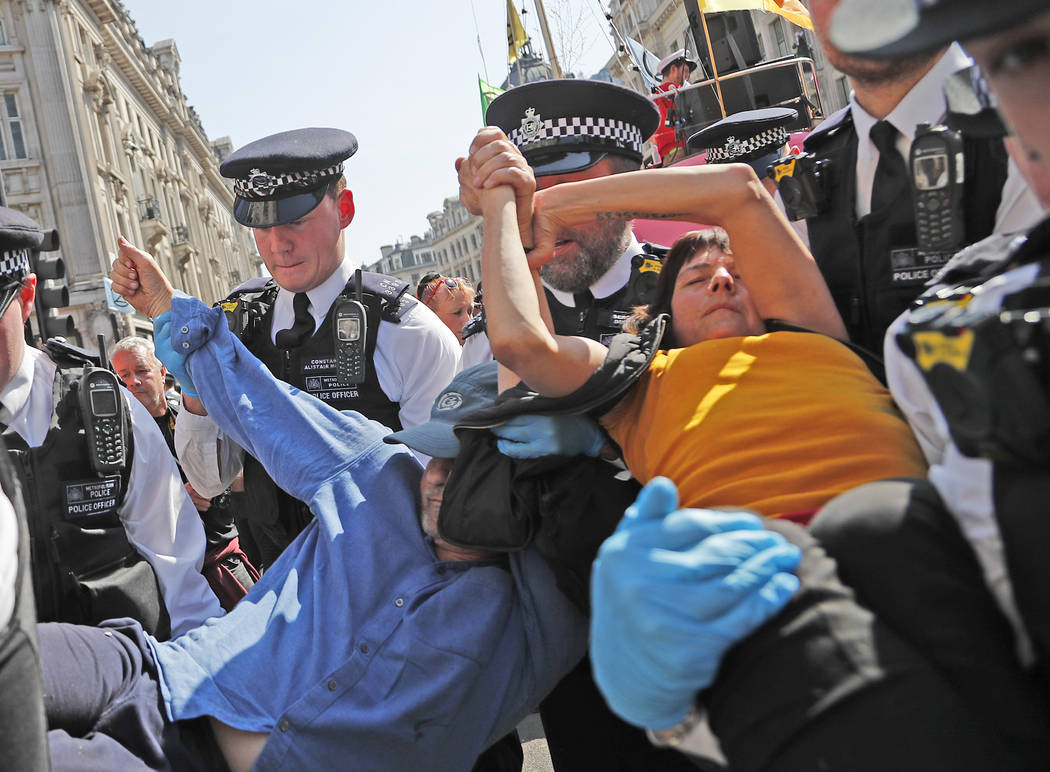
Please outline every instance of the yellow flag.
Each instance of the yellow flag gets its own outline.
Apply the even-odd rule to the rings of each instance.
[[[701,12],[718,12],[748,10],[765,10],[776,14],[799,26],[812,30],[813,24],[808,11],[800,0],[698,0]]]
[[[513,4],[512,0],[507,0],[507,30],[508,52],[508,60],[511,64],[519,59],[519,50],[530,40],[526,34],[519,16]]]

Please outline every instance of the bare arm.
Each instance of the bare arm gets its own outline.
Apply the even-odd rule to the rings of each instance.
[[[486,296],[487,329],[494,357],[503,365],[512,370],[532,388],[547,396],[560,396],[570,393],[583,384],[604,359],[606,348],[589,339],[554,335],[545,321],[538,293],[538,283],[527,262],[518,229],[514,190],[507,185],[485,189],[479,198],[484,219],[484,235],[482,253],[482,278]],[[506,385],[506,380],[501,378],[501,387]]]
[[[728,232],[737,266],[763,318],[777,318],[845,340],[847,333],[826,285],[813,258],[753,172],[745,165],[712,165],[633,172],[555,186],[536,194],[533,227],[537,247],[529,256],[529,262],[537,266],[550,258],[559,229],[602,219],[677,219],[721,226]]]

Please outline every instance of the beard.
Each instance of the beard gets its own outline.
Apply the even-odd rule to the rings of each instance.
[[[881,60],[861,58],[841,52],[828,42],[821,40],[827,58],[834,67],[863,87],[877,87],[912,78],[916,74],[930,67],[943,55],[944,49],[907,56]]]
[[[604,275],[626,249],[630,241],[631,220],[601,222],[582,228],[566,230],[562,235],[563,239],[574,241],[576,245],[575,253],[555,258],[541,267],[541,277],[550,287],[564,292],[575,293],[586,289]]]

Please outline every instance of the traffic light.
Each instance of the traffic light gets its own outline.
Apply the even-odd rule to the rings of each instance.
[[[45,232],[45,237],[39,251],[32,252],[30,258],[32,271],[37,275],[37,285],[35,306],[39,336],[42,342],[53,337],[69,338],[75,336],[74,321],[72,315],[60,313],[57,309],[69,307],[69,293],[64,281],[65,269],[63,260],[57,256],[43,257],[40,252],[52,252],[59,248],[59,240],[57,231],[52,229]]]

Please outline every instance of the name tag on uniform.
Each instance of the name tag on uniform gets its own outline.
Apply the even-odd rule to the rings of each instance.
[[[934,277],[953,254],[952,252],[922,252],[916,248],[892,249],[890,255],[890,262],[891,280],[894,285],[908,285],[924,283]]]
[[[65,484],[65,519],[80,518],[108,513],[116,509],[120,490],[120,475],[111,475],[100,479],[79,481]]]
[[[336,359],[332,357],[304,357],[301,366],[301,381],[305,387],[305,391],[327,403],[339,400],[354,399],[359,398],[360,394],[356,387],[347,386],[339,379],[337,372]]]

